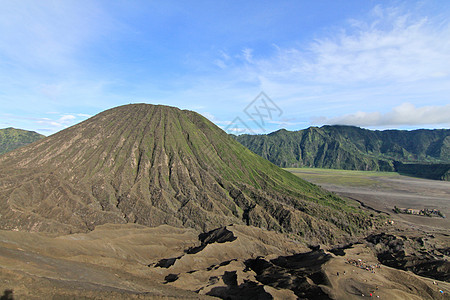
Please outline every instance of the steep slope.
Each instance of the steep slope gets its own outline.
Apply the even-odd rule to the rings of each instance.
[[[110,109],[74,126],[31,145],[0,156],[0,228],[62,233],[92,230],[97,225],[107,223],[137,223],[150,226],[165,224],[208,230],[231,223],[244,224],[295,234],[317,242],[327,242],[372,226],[372,220],[345,204],[343,200],[279,168],[249,151],[208,120],[195,112],[180,110],[176,108],[143,104],[134,104]]]
[[[235,139],[255,153],[282,167],[299,167],[303,166],[312,167],[359,170],[394,171],[395,169],[393,162],[398,161],[407,162],[411,161],[426,162],[450,162],[450,130],[425,130],[403,131],[397,130],[375,131],[349,126],[324,126],[320,128],[313,127],[303,130],[292,132],[283,129],[267,135],[246,135],[236,136]]]
[[[45,137],[42,135],[35,132],[12,128],[7,128],[3,129],[0,129],[0,155],[18,148],[23,146],[34,142]]]

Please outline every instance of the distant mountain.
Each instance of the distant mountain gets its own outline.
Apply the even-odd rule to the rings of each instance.
[[[0,155],[18,148],[23,146],[34,142],[45,137],[45,136],[35,132],[12,128],[8,128],[4,129],[0,129]]]
[[[396,130],[374,131],[351,126],[324,126],[322,127],[311,127],[307,129],[298,131],[288,131],[283,129],[266,135],[245,135],[235,136],[235,139],[255,153],[282,167],[309,167],[360,170],[395,171],[394,161],[407,162],[446,163],[450,162],[450,130],[446,129],[434,130],[416,130],[410,131]]]
[[[108,223],[137,223],[149,226],[164,224],[180,227],[191,227],[205,231],[232,223],[251,225],[281,232],[288,232],[314,242],[327,242],[370,228],[373,224],[371,218],[355,208],[350,207],[340,198],[283,170],[245,148],[222,130],[202,116],[192,111],[184,111],[171,107],[142,104],[133,104],[119,107],[105,111],[85,121],[32,144],[0,156],[0,228],[62,233],[92,230],[96,225]]]

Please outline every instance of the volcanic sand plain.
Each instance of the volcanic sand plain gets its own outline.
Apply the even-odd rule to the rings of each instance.
[[[206,299],[215,297],[228,299],[358,299],[371,293],[381,299],[449,299],[450,283],[438,281],[439,286],[433,284],[433,280],[421,277],[411,273],[383,266],[373,273],[349,262],[360,260],[365,264],[377,264],[378,260],[370,248],[363,244],[356,244],[344,250],[344,254],[337,255],[322,249],[311,250],[303,244],[278,233],[244,225],[231,225],[207,234],[206,239],[200,242],[198,232],[191,229],[176,228],[165,225],[153,228],[133,224],[99,225],[93,232],[50,237],[40,233],[0,231],[0,286],[3,291],[13,290],[15,299]],[[439,289],[445,290],[444,294],[439,294]]]
[[[430,232],[437,231],[449,234],[450,222],[450,182],[425,179],[403,176],[393,172],[354,171],[344,170],[305,168],[288,168],[287,170],[293,173],[301,178],[316,184],[339,195],[358,202],[364,206],[384,214],[391,220],[402,223],[412,228],[417,227]],[[422,209],[426,208],[431,209],[439,209],[447,218],[402,214],[397,214],[393,212],[395,206],[402,208]]]

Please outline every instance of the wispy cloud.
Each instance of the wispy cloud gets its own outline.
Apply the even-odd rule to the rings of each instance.
[[[216,121],[216,117],[212,114],[208,112],[202,112],[201,114],[205,117],[212,122],[215,122]]]
[[[242,51],[243,58],[244,58],[246,62],[247,60],[247,62],[252,63],[253,59],[253,49],[249,48],[244,48]]]
[[[81,113],[76,114],[77,116],[82,117],[88,118],[92,117],[92,115]]]
[[[410,103],[404,103],[399,106],[395,107],[390,111],[385,113],[375,112],[364,112],[360,111],[352,114],[330,118],[316,118],[313,122],[317,124],[335,124],[344,125],[371,126],[380,127],[405,125],[409,126],[414,125],[431,125],[450,126],[450,105],[438,106],[432,106],[416,107]]]
[[[379,5],[372,10],[369,21],[349,20],[349,27],[332,32],[328,36],[317,38],[308,45],[288,48],[275,47],[275,55],[267,58],[258,60],[252,57],[252,49],[244,49],[243,53],[247,63],[253,64],[255,75],[274,81],[292,82],[306,82],[341,84],[356,83],[360,82],[415,81],[424,79],[448,77],[450,66],[450,44],[448,40],[450,33],[450,23],[432,20],[426,17],[410,15],[397,8],[388,8],[384,9]]]
[[[411,81],[448,76],[450,64],[450,44],[448,40],[450,33],[450,27],[446,24],[435,24],[426,17],[416,18],[407,14],[403,14],[397,9],[383,9],[378,5],[372,12],[374,19],[370,22],[364,22],[353,20],[350,32],[343,32],[335,37],[317,40],[310,47],[313,58],[311,63],[303,63],[299,67],[320,81],[343,83],[365,81]]]
[[[431,105],[438,106],[449,101],[450,89],[450,23],[448,19],[428,17],[404,8],[376,6],[368,16],[363,16],[359,19],[348,20],[348,26],[329,30],[326,34],[318,37],[309,43],[290,47],[273,46],[273,51],[265,55],[258,55],[255,49],[244,48],[241,53],[228,56],[232,58],[227,63],[228,83],[236,82],[229,88],[237,93],[244,82],[248,84],[241,91],[249,86],[255,86],[269,94],[286,113],[286,117],[295,118],[297,123],[314,119],[321,115],[330,120],[337,115],[346,115],[350,110],[371,111],[382,111],[407,102],[420,107]],[[394,124],[424,124],[420,118]],[[363,126],[364,120],[355,118],[353,124]],[[291,126],[288,121],[285,126]]]
[[[53,133],[66,128],[75,124],[87,118],[90,115],[84,114],[64,114],[52,112],[47,113],[48,117],[44,117],[38,118],[30,116],[15,115],[7,114],[3,114],[2,117],[5,120],[10,120],[10,122],[6,122],[5,124],[10,124],[12,122],[15,124],[21,124],[20,129],[39,128],[39,131],[44,131],[49,133]]]

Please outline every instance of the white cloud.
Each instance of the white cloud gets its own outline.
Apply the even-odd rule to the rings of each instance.
[[[235,135],[245,134],[248,130],[244,128],[238,128],[240,127],[234,128],[230,127],[232,128],[226,128],[227,132],[228,133],[237,134]]]
[[[85,114],[63,114],[52,112],[46,113],[52,117],[39,117],[41,118],[30,116],[19,116],[8,114],[3,114],[2,117],[3,119],[10,120],[16,124],[20,124],[20,126],[15,125],[15,127],[23,129],[32,128],[41,132],[54,133],[58,131],[69,127],[85,119],[89,115]],[[39,127],[37,130],[35,127]]]
[[[218,52],[218,54],[219,58],[215,59],[214,62],[215,65],[222,69],[226,69],[228,66],[228,64],[227,63],[231,61],[231,57],[224,51],[222,50]]]
[[[268,123],[273,124],[280,125],[281,127],[285,127],[289,126],[291,127],[293,126],[304,125],[308,123],[305,121],[295,121],[282,119],[280,120],[272,120],[268,121]]]
[[[76,114],[77,116],[82,117],[88,118],[92,117],[92,115],[80,113]]]
[[[71,125],[75,124],[76,122],[77,117],[73,115],[69,115],[67,114],[60,116],[58,119],[54,120],[49,118],[45,118],[35,119],[36,123],[46,126],[50,126],[54,128],[54,130],[58,130],[69,127]]]
[[[200,114],[212,122],[215,122],[216,119],[214,115],[208,112],[203,112]]]
[[[227,61],[231,59],[230,55],[224,51],[222,50],[220,51],[219,52],[220,56],[224,59],[223,60]]]
[[[239,94],[245,91],[265,91],[285,113],[285,117],[294,118],[299,122],[310,120],[312,116],[322,115],[332,120],[333,116],[346,115],[351,111],[386,111],[407,102],[418,107],[434,106],[438,107],[450,102],[450,23],[448,19],[437,16],[429,17],[412,8],[386,8],[377,5],[369,15],[363,15],[357,20],[348,20],[348,26],[330,30],[310,42],[288,47],[273,46],[273,51],[265,51],[270,54],[260,55],[257,49],[244,48],[239,54],[230,56],[227,66],[217,78],[211,76],[211,82],[206,86],[215,87],[214,80],[228,83],[227,91],[234,93],[240,99]],[[355,125],[359,119],[367,123],[371,117],[374,123],[381,118],[375,114],[362,113],[362,118],[352,114]],[[408,121],[394,123],[399,125],[409,123],[426,124],[417,117]],[[427,114],[428,122],[439,123]],[[296,126],[286,121],[285,126]],[[421,109],[416,109],[414,113],[420,113]]]
[[[378,5],[373,11],[371,21],[364,21],[351,20],[349,28],[334,32],[325,37],[318,38],[305,47],[280,48],[276,47],[276,55],[262,60],[254,60],[247,48],[243,51],[250,57],[247,62],[253,62],[258,75],[270,81],[305,82],[344,84],[362,82],[390,82],[394,81],[399,82],[436,78],[448,77],[450,68],[450,27],[448,22],[440,23],[425,17],[416,17],[393,8],[383,9]]]
[[[248,48],[244,48],[242,51],[243,56],[246,61],[250,63],[253,61],[253,49]]]
[[[214,64],[218,66],[218,67],[222,69],[226,69],[227,67],[226,63],[222,60],[218,59],[214,61]]]
[[[63,116],[59,118],[59,121],[62,123],[70,122],[75,119],[76,119],[76,117],[72,115],[63,115]]]
[[[381,127],[390,126],[400,126],[404,125],[408,126],[421,125],[431,125],[450,126],[450,105],[416,107],[410,103],[404,103],[395,107],[390,111],[385,113],[375,112],[364,112],[360,111],[355,113],[332,118],[316,118],[313,123],[320,124],[335,124],[344,125],[367,126]]]
[[[450,29],[448,25],[438,31],[427,18],[415,19],[407,15],[399,15],[394,11],[388,10],[384,18],[376,20],[369,24],[359,24],[353,33],[343,33],[335,38],[317,40],[311,47],[314,57],[313,62],[304,64],[303,68],[320,80],[336,82],[369,81],[385,81],[389,80],[404,81],[412,81],[447,76],[450,65],[450,44],[448,40]]]

